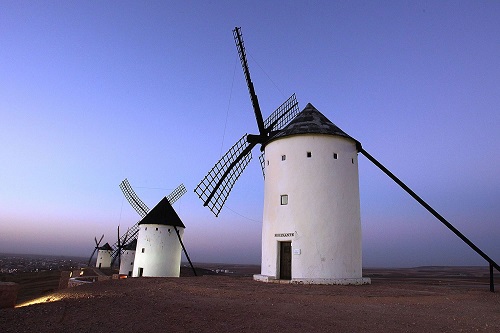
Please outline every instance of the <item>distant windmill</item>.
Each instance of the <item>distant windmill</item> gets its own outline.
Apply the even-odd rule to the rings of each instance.
[[[147,276],[152,277],[179,277],[180,273],[181,253],[183,250],[195,275],[196,272],[189,257],[182,241],[185,226],[165,196],[139,223],[139,230],[132,276],[135,277]]]
[[[252,158],[251,151],[258,144],[263,145],[279,130],[295,117],[299,111],[297,102],[294,94],[277,109],[264,121],[252,81],[251,80],[244,45],[240,28],[236,27],[233,31],[234,38],[245,77],[259,131],[257,135],[248,134],[243,135],[215,165],[209,172],[196,188],[195,191],[204,202],[204,206],[208,206],[213,213],[218,216],[227,198],[235,183]],[[265,158],[261,157],[262,166]]]
[[[94,238],[95,242],[95,246],[93,251],[89,259],[87,267],[88,266],[90,267],[91,262],[94,255],[98,250],[101,242],[104,237],[104,234],[103,234],[98,242],[96,237]]]
[[[249,73],[240,28],[234,28],[233,33],[247,83],[259,130],[259,135],[245,135],[217,163],[197,187],[195,191],[217,217],[234,184],[251,158],[250,151],[259,142],[266,157],[261,160],[265,176],[262,236],[262,273],[253,277],[257,280],[268,281],[275,279],[290,280],[302,283],[339,284],[363,284],[371,282],[362,276],[361,253],[361,234],[357,154],[361,153],[385,173],[441,222],[488,262],[490,269],[490,290],[494,292],[493,269],[500,271],[499,265],[489,257],[364,149],[360,142],[345,133],[310,104],[295,117],[296,113],[288,113],[288,106],[277,112],[279,126],[264,124]],[[282,115],[291,115],[294,119],[284,126],[289,120],[281,121]]]
[[[125,275],[131,277],[132,275],[135,258],[137,242],[137,239],[134,239],[124,245],[123,248],[123,252],[121,256],[121,260],[119,268],[119,274],[121,275]]]
[[[177,227],[182,227],[182,231],[185,226],[183,225],[172,206],[175,202],[187,192],[184,184],[181,184],[170,193],[170,194],[160,201],[160,204],[162,213],[168,211],[168,216],[173,218],[174,222],[162,220],[158,224],[165,225],[170,225],[169,223],[175,223],[171,225],[174,228],[178,242],[186,257],[195,275],[197,274],[185,247],[182,241],[182,234]],[[140,225],[149,214],[150,210],[144,202],[140,199],[132,188],[127,178],[120,183],[120,187],[126,198],[131,205],[141,217],[142,219],[127,231],[129,235],[129,242],[137,241],[138,236],[140,229]],[[139,263],[146,260],[148,267],[155,261],[150,258],[144,259],[148,256],[139,255],[136,251],[135,255],[140,257]],[[125,244],[124,239],[126,235],[124,235],[113,246],[115,252],[122,252],[118,250],[118,243]],[[156,223],[158,216],[154,213],[155,219],[148,219],[149,223]]]
[[[98,252],[96,264],[96,267],[101,268],[109,268],[111,267],[112,255],[113,250],[109,244],[110,243],[105,243],[104,245],[98,248]]]
[[[146,204],[140,199],[131,186],[128,180],[124,179],[119,186],[123,193],[125,197],[132,207],[139,215],[142,219],[148,214],[150,210]],[[121,236],[119,238],[112,246],[113,250],[113,258],[116,258],[118,255],[118,245],[121,244],[123,245],[126,244],[126,237],[130,241],[137,239],[137,235],[139,230],[140,219],[137,223],[127,230],[127,232]],[[187,191],[184,185],[185,184],[181,184],[171,192],[167,197],[167,199],[172,206],[178,199],[184,195]]]

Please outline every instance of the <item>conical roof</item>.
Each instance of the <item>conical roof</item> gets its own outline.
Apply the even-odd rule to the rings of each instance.
[[[185,228],[185,227],[181,220],[171,205],[166,197],[164,197],[142,220],[138,223],[139,225],[144,224],[155,224],[175,226],[181,227]]]
[[[320,112],[309,102],[306,107],[285,127],[281,130],[268,141],[270,141],[287,136],[305,134],[318,134],[335,135],[344,137],[355,140],[347,134],[333,123]]]
[[[107,251],[111,251],[113,250],[109,244],[110,243],[105,243],[105,244],[97,249]]]
[[[137,238],[134,239],[130,242],[128,243],[124,246],[123,247],[124,250],[136,250],[137,242]]]

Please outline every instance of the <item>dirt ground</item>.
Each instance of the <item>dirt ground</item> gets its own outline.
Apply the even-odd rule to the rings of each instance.
[[[491,293],[484,270],[462,268],[458,271],[441,268],[421,268],[400,270],[366,270],[364,275],[372,278],[372,284],[363,286],[339,286],[256,283],[250,276],[207,275],[199,277],[159,278],[134,278],[104,281],[63,290],[46,295],[41,298],[42,303],[11,309],[0,310],[0,332],[224,332],[465,332],[500,332],[500,286],[496,285],[497,293]]]

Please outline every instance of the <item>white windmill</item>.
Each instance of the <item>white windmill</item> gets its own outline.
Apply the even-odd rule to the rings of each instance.
[[[109,244],[110,243],[107,243],[102,246],[100,246],[102,239],[103,241],[104,235],[102,235],[98,242],[96,237],[94,238],[95,242],[95,246],[93,251],[89,259],[87,266],[90,267],[93,256],[97,253],[96,263],[95,267],[100,268],[110,268],[112,264],[112,254],[113,250]]]
[[[213,212],[218,215],[234,184],[251,159],[251,149],[261,143],[261,161],[265,179],[263,224],[262,229],[262,259],[261,274],[254,277],[259,281],[286,280],[305,283],[340,284],[368,284],[370,280],[362,277],[361,246],[361,236],[356,141],[339,129],[309,104],[299,115],[295,94],[264,121],[250,76],[240,28],[234,28],[233,33],[250,95],[259,130],[259,135],[244,135],[221,159],[194,190]]]
[[[183,250],[195,276],[196,272],[182,241],[182,237],[185,227],[172,206],[179,198],[187,192],[183,184],[180,185],[164,198],[151,210],[147,206],[137,195],[131,186],[127,179],[120,183],[120,187],[126,198],[142,219],[137,223],[128,231],[130,242],[136,241],[134,250],[123,247],[122,256],[122,261],[124,266],[120,265],[120,274],[126,274],[135,277],[142,276],[179,276],[180,268],[181,252]],[[128,252],[127,259],[123,259],[123,254]],[[132,252],[136,253],[132,261]],[[126,238],[126,233],[122,238]]]
[[[98,268],[110,268],[111,266],[112,258],[112,254],[113,250],[109,244],[110,243],[105,243],[103,246],[98,248],[96,266]]]
[[[180,277],[181,253],[183,249],[182,237],[185,229],[184,225],[166,197],[165,196],[139,223],[139,229],[132,276],[137,277],[145,276],[148,277]]]
[[[295,282],[321,284],[369,284],[371,279],[362,277],[362,248],[358,170],[356,141],[336,126],[309,103],[289,124],[265,143],[265,166],[264,205],[262,239],[262,257],[261,274],[254,277],[258,280],[267,281],[274,279],[290,279]]]
[[[135,258],[136,251],[137,239],[133,239],[132,241],[123,246],[123,251],[121,255],[120,263],[119,268],[119,274],[121,275],[125,275],[131,277],[132,275],[133,270],[133,266]]]

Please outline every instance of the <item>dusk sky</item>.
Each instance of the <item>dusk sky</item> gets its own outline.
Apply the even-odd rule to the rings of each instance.
[[[492,258],[500,263],[500,1],[53,1],[1,1],[0,10],[0,252],[89,256],[93,249],[95,235],[112,244],[116,239],[116,226],[126,229],[140,220],[119,189],[119,183],[127,177],[137,194],[151,208],[182,182],[189,191],[173,206],[186,226],[184,241],[193,262],[260,263],[263,198],[263,180],[258,159],[259,150],[236,185],[217,219],[192,191],[215,163],[244,133],[257,133],[257,126],[232,34],[233,27],[241,25],[251,73],[264,118],[295,92],[301,111],[310,102],[340,128],[363,144],[363,148],[388,168]],[[361,154],[359,164],[363,242],[363,267],[404,267],[426,265],[488,265],[485,261],[447,229]]]

